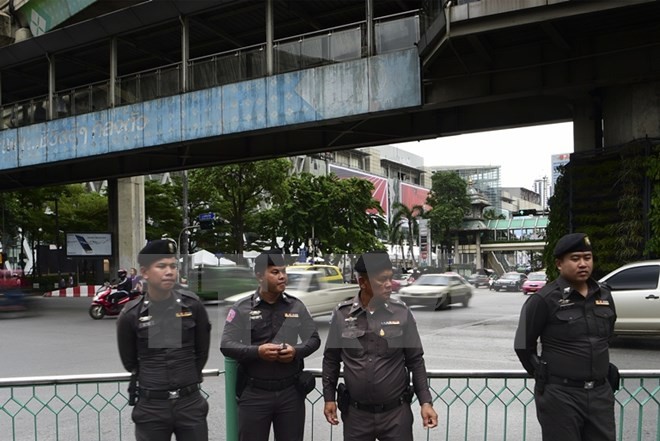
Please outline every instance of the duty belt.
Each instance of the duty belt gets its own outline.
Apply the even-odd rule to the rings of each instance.
[[[179,389],[173,390],[155,390],[139,389],[139,396],[142,397],[152,399],[176,399],[190,395],[200,390],[200,383],[196,383]]]
[[[547,380],[547,383],[552,384],[562,385],[572,387],[587,389],[592,389],[599,386],[603,385],[606,381],[606,379],[592,380],[587,381],[583,380],[576,380],[554,376],[550,375]]]
[[[297,373],[296,375],[282,379],[275,380],[261,379],[249,377],[247,382],[248,384],[260,389],[271,391],[279,391],[291,386],[296,383],[298,379]]]
[[[395,400],[387,403],[381,404],[370,404],[360,403],[351,399],[349,400],[350,407],[360,410],[372,413],[380,413],[389,411],[394,409],[402,405],[406,401],[403,396]]]

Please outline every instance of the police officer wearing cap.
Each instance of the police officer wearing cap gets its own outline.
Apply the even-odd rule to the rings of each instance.
[[[305,408],[305,395],[315,386],[313,377],[301,375],[304,366],[303,359],[317,350],[321,344],[315,323],[304,304],[298,299],[285,292],[287,280],[285,263],[282,254],[273,251],[260,254],[255,260],[255,273],[259,286],[255,293],[235,303],[228,312],[221,340],[221,352],[239,363],[236,390],[238,406],[239,441],[268,441],[272,423],[275,441],[302,441],[304,436]],[[306,377],[306,385],[300,382]]]
[[[148,284],[147,292],[127,304],[117,320],[117,332],[119,352],[124,367],[134,374],[129,389],[131,401],[137,399],[132,413],[137,441],[169,441],[174,433],[178,441],[208,441],[207,421],[208,405],[200,390],[203,369],[209,353],[211,327],[206,310],[194,293],[181,289],[177,284],[178,265],[174,240],[165,239],[150,242],[137,254],[142,277]]]
[[[527,300],[522,309],[514,344],[516,352],[525,370],[536,378],[535,397],[537,416],[542,429],[543,441],[615,441],[615,428],[613,388],[618,388],[618,382],[607,378],[617,368],[610,364],[608,341],[613,334],[616,313],[612,296],[608,288],[597,283],[591,276],[593,268],[592,246],[586,234],[574,233],[563,236],[557,243],[554,250],[555,263],[560,273],[559,277]],[[539,339],[541,344],[540,355],[536,345]]]
[[[412,314],[404,303],[390,298],[392,287],[392,265],[388,255],[383,252],[364,253],[355,264],[360,291],[354,299],[338,304],[333,313],[323,359],[323,375],[324,415],[331,425],[338,425],[337,410],[338,406],[343,420],[343,436],[345,441],[411,441],[413,437],[412,431],[413,417],[410,404],[415,393],[421,406],[421,414],[424,427],[431,428],[437,426],[437,415],[432,406],[432,398],[429,390],[421,340]],[[342,361],[344,368],[344,384],[337,386]],[[412,373],[412,386],[409,382]]]

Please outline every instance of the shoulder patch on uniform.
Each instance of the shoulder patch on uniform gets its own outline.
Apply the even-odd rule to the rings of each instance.
[[[141,303],[144,298],[144,295],[139,295],[139,296],[132,300],[128,302],[122,310],[122,314],[124,311],[128,311],[134,308]]]
[[[387,301],[390,303],[396,305],[403,306],[407,306],[402,300],[393,298],[391,298]]]
[[[352,300],[347,300],[340,302],[337,306],[337,308],[341,308],[346,306],[350,306],[353,305],[353,300],[351,299]]]

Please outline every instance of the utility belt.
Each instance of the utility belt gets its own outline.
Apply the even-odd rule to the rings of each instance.
[[[571,387],[587,389],[588,390],[603,385],[608,380],[605,378],[594,380],[585,381],[583,380],[576,380],[549,375],[546,380],[546,384],[553,384],[566,386]]]
[[[276,380],[272,380],[253,378],[251,377],[247,378],[247,384],[259,389],[270,391],[279,391],[287,388],[297,383],[300,374],[296,374],[296,375],[282,379]]]
[[[352,408],[371,413],[381,413],[389,411],[399,407],[405,403],[411,404],[414,393],[413,389],[411,385],[408,386],[401,396],[396,399],[386,403],[380,404],[373,404],[361,403],[351,398],[345,384],[340,383],[337,388],[338,395],[337,398],[338,407],[342,413],[346,413]]]
[[[139,389],[139,398],[158,399],[165,399],[169,400],[176,399],[190,395],[199,391],[201,388],[200,383],[197,383],[181,388],[174,390],[155,390]]]

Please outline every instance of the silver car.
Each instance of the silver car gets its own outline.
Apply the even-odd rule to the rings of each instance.
[[[467,307],[472,296],[472,286],[460,276],[451,274],[423,274],[414,283],[400,289],[397,297],[408,305],[420,305],[433,307],[436,310],[443,309],[454,303],[460,303],[464,306]]]
[[[615,334],[653,334],[660,335],[660,261],[645,261],[625,265],[613,271],[600,279],[600,282],[610,287],[616,308],[617,318],[615,325]]]

